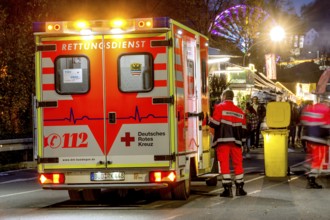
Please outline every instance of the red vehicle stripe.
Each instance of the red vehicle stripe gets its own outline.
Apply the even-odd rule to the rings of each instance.
[[[52,67],[50,68],[42,68],[42,73],[45,74],[54,74],[54,68]]]
[[[44,89],[42,90],[50,90],[54,91],[55,89],[55,85],[53,84],[43,84],[42,88]]]
[[[159,64],[154,64],[155,70],[166,70],[166,63],[161,63]]]
[[[155,87],[166,87],[167,85],[167,81],[165,80],[156,80],[154,84]]]
[[[184,86],[184,85],[182,81],[176,81],[176,87],[183,88]]]

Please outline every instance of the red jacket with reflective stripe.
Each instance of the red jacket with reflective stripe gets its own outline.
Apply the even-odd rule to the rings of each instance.
[[[315,104],[306,106],[303,110],[301,117],[301,122],[304,127],[302,137],[303,140],[311,141],[316,143],[327,144],[327,138],[329,137],[330,133],[330,110],[328,106],[324,104],[320,103]]]
[[[246,120],[244,112],[238,107],[234,105],[232,101],[226,99],[225,101],[215,106],[214,112],[212,117],[210,118],[209,123],[210,127],[214,128],[214,134],[213,147],[220,143],[232,142],[236,144],[237,146],[241,147],[245,141],[246,129]]]

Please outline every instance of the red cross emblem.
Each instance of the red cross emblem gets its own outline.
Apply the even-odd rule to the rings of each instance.
[[[125,146],[127,147],[131,146],[130,143],[135,141],[135,137],[132,137],[130,136],[130,132],[125,132],[125,136],[123,137],[121,137],[121,142],[125,142]]]

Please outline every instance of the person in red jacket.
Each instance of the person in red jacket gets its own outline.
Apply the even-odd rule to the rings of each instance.
[[[313,105],[307,105],[303,110],[301,116],[301,123],[303,126],[303,133],[301,139],[306,141],[307,151],[308,152],[307,156],[310,161],[310,166],[311,168],[307,175],[308,184],[306,188],[322,189],[322,185],[320,185],[315,181],[321,171],[321,167],[323,159],[324,159],[325,153],[329,146],[327,140],[330,134],[330,110],[329,105],[324,102],[322,103],[317,103]]]
[[[236,196],[245,196],[247,193],[243,190],[244,182],[244,174],[243,165],[242,148],[243,144],[246,140],[245,136],[246,130],[246,122],[245,115],[242,109],[234,105],[233,101],[234,95],[233,91],[229,90],[225,90],[222,94],[221,103],[216,105],[212,116],[209,120],[209,124],[211,128],[214,128],[214,132],[213,147],[215,147],[218,160],[220,164],[220,169],[222,176],[222,184],[225,190],[219,195],[222,197],[233,197],[232,190],[232,182],[230,170],[230,159],[232,160],[235,176]]]

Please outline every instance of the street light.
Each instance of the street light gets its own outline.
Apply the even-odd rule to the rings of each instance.
[[[283,40],[285,36],[285,32],[283,28],[279,26],[277,26],[272,28],[269,34],[271,41],[275,42],[279,42]],[[270,39],[265,39],[260,41],[259,41],[253,44],[248,48],[244,54],[243,59],[243,66],[245,66],[245,61],[247,54],[249,57],[249,51],[256,45],[267,41]]]
[[[279,26],[275,26],[277,27],[272,28],[270,32],[270,36],[272,41],[277,42],[281,41],[283,40],[285,36],[285,32],[283,28]]]

